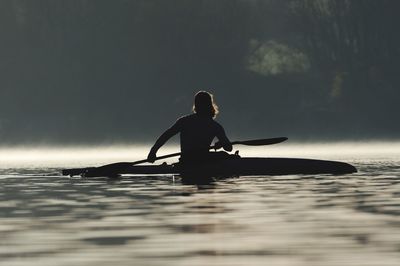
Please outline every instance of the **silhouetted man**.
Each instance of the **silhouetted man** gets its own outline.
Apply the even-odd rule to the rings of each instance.
[[[162,146],[173,136],[180,132],[180,137],[181,155],[180,162],[185,163],[189,163],[204,162],[224,158],[228,156],[225,152],[209,152],[209,148],[214,138],[217,137],[218,141],[216,145],[223,148],[227,151],[232,151],[232,146],[224,131],[223,127],[218,123],[214,119],[218,113],[218,108],[213,99],[213,95],[205,91],[200,91],[195,96],[193,110],[194,113],[180,118],[168,129],[159,137],[148,155],[148,159],[151,163],[155,161],[157,151]]]

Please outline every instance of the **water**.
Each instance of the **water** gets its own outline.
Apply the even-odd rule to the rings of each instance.
[[[306,149],[290,146],[267,150],[268,154],[290,153],[291,157],[297,156],[341,160],[354,164],[360,170],[356,174],[337,176],[324,175],[310,176],[264,176],[232,178],[205,185],[183,185],[178,177],[166,176],[141,177],[114,179],[99,178],[89,179],[59,176],[59,168],[85,165],[97,165],[118,159],[125,161],[132,154],[130,149],[98,152],[89,149],[62,151],[51,149],[40,153],[35,149],[28,152],[4,150],[0,153],[2,163],[0,173],[0,264],[9,266],[22,265],[120,265],[291,265],[298,266],[369,265],[373,266],[400,265],[400,149],[396,146],[352,146],[345,149],[339,145],[336,150],[331,146],[310,147]],[[120,154],[120,159],[111,154]],[[250,155],[253,150],[245,150]],[[136,157],[143,157],[143,152]]]

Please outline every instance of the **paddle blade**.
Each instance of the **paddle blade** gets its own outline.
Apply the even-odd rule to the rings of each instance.
[[[244,141],[236,141],[231,143],[234,144],[238,144],[251,146],[255,146],[270,145],[280,143],[285,141],[289,138],[285,137],[278,137],[278,138],[260,139]]]

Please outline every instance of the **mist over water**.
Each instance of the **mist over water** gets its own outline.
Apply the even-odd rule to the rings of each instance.
[[[95,146],[58,146],[38,147],[32,146],[6,147],[0,148],[0,168],[17,167],[61,167],[68,168],[77,167],[94,166],[121,161],[135,161],[145,159],[150,149],[151,145],[139,144],[117,144],[119,145]],[[379,159],[400,156],[400,142],[336,142],[314,143],[288,143],[287,142],[274,145],[253,147],[240,145],[234,146],[234,151],[238,150],[241,157],[280,157],[303,158],[326,159],[342,159],[342,160],[358,158],[361,160],[365,158],[372,159]],[[159,156],[172,153],[179,152],[179,146],[173,144],[162,147],[157,155]],[[168,163],[176,162],[178,157],[161,160],[155,163],[169,162]]]

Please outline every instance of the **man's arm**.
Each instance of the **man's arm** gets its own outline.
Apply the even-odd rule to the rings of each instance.
[[[217,145],[222,147],[224,150],[228,151],[232,151],[232,145],[230,141],[226,135],[225,131],[222,126],[219,125],[217,133],[217,136],[218,140]]]
[[[175,135],[180,132],[180,125],[181,123],[179,119],[178,121],[163,133],[157,140],[151,149],[147,157],[148,161],[153,163],[155,160],[157,151],[172,137]]]

